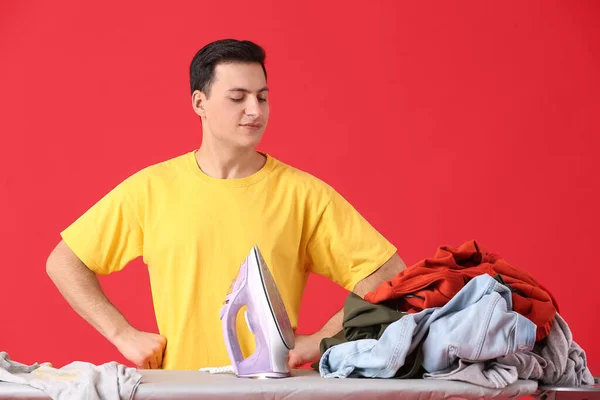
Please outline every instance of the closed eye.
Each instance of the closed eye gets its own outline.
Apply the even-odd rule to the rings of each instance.
[[[244,101],[244,98],[231,98],[231,100],[237,103]],[[267,102],[267,99],[261,98],[259,98],[258,101],[261,102]]]

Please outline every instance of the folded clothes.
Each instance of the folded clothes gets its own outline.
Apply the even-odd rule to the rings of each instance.
[[[115,362],[111,362],[100,365],[79,361],[71,363],[59,369],[43,364],[26,365],[12,360],[6,352],[0,352],[0,381],[26,385],[42,390],[53,400],[68,400],[75,399],[98,400],[111,399],[128,400],[132,399],[141,381],[142,376],[136,369],[127,367]]]
[[[392,279],[384,283],[365,296],[365,300],[374,303],[384,303],[401,311],[416,313],[428,308],[443,306],[461,290],[469,280],[482,274],[500,277],[506,286],[511,289],[514,311],[526,317],[537,325],[536,341],[545,338],[550,331],[554,316],[558,311],[558,306],[551,293],[527,272],[510,264],[498,255],[482,250],[476,241],[467,241],[458,248],[447,246],[439,247],[434,257],[425,259],[405,269]]]

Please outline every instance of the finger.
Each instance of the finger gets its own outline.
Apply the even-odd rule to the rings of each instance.
[[[288,362],[288,366],[291,368],[295,368],[297,364],[297,358],[296,356],[292,354],[293,355],[289,355]]]
[[[146,360],[142,359],[139,359],[135,361],[132,360],[132,361],[138,370],[139,369],[146,369],[147,365],[147,364]]]
[[[155,357],[155,363],[156,369],[160,369],[161,367],[162,362],[160,354],[156,354]]]
[[[160,350],[160,351],[157,352],[157,362],[158,368],[162,368],[162,366],[164,358],[164,353],[166,349],[166,338]]]
[[[151,369],[151,367],[150,363],[148,359],[143,359],[140,365],[139,366],[140,369]]]
[[[155,357],[150,357],[148,361],[149,369],[157,369],[156,365],[156,361]]]

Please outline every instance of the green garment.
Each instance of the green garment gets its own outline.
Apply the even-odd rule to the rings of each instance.
[[[348,341],[352,341],[364,339],[379,339],[387,327],[392,323],[396,322],[406,314],[388,306],[383,303],[379,304],[374,304],[366,301],[354,293],[350,293],[347,297],[344,304],[344,310],[343,329],[335,335],[331,337],[323,339],[320,344],[320,352],[321,357],[327,349],[334,346]],[[421,364],[419,361],[421,358],[420,345],[416,350],[407,357],[405,364],[396,375],[397,378],[407,378],[414,377],[416,373],[421,370]],[[312,368],[318,370],[318,362],[311,364]]]

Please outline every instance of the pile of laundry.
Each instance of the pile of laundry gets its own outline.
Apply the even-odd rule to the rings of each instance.
[[[560,315],[557,303],[550,293],[531,276],[523,270],[513,266],[500,256],[481,249],[476,241],[469,241],[457,248],[446,246],[440,247],[432,258],[425,259],[409,267],[362,298],[353,293],[349,294],[344,304],[343,330],[333,337],[322,340],[320,361],[312,365],[324,378],[412,378],[456,380],[493,388],[503,388],[521,379],[537,380],[541,383],[568,386],[594,383],[594,379],[588,367],[584,350],[574,341],[568,325]]]
[[[81,399],[96,400],[113,399],[128,400],[132,399],[143,377],[136,369],[125,366],[116,362],[111,362],[100,365],[79,361],[73,362],[61,368],[55,368],[49,363],[27,365],[10,359],[8,352],[0,352],[0,382],[6,382],[27,385],[40,390],[54,400],[64,400]]]

